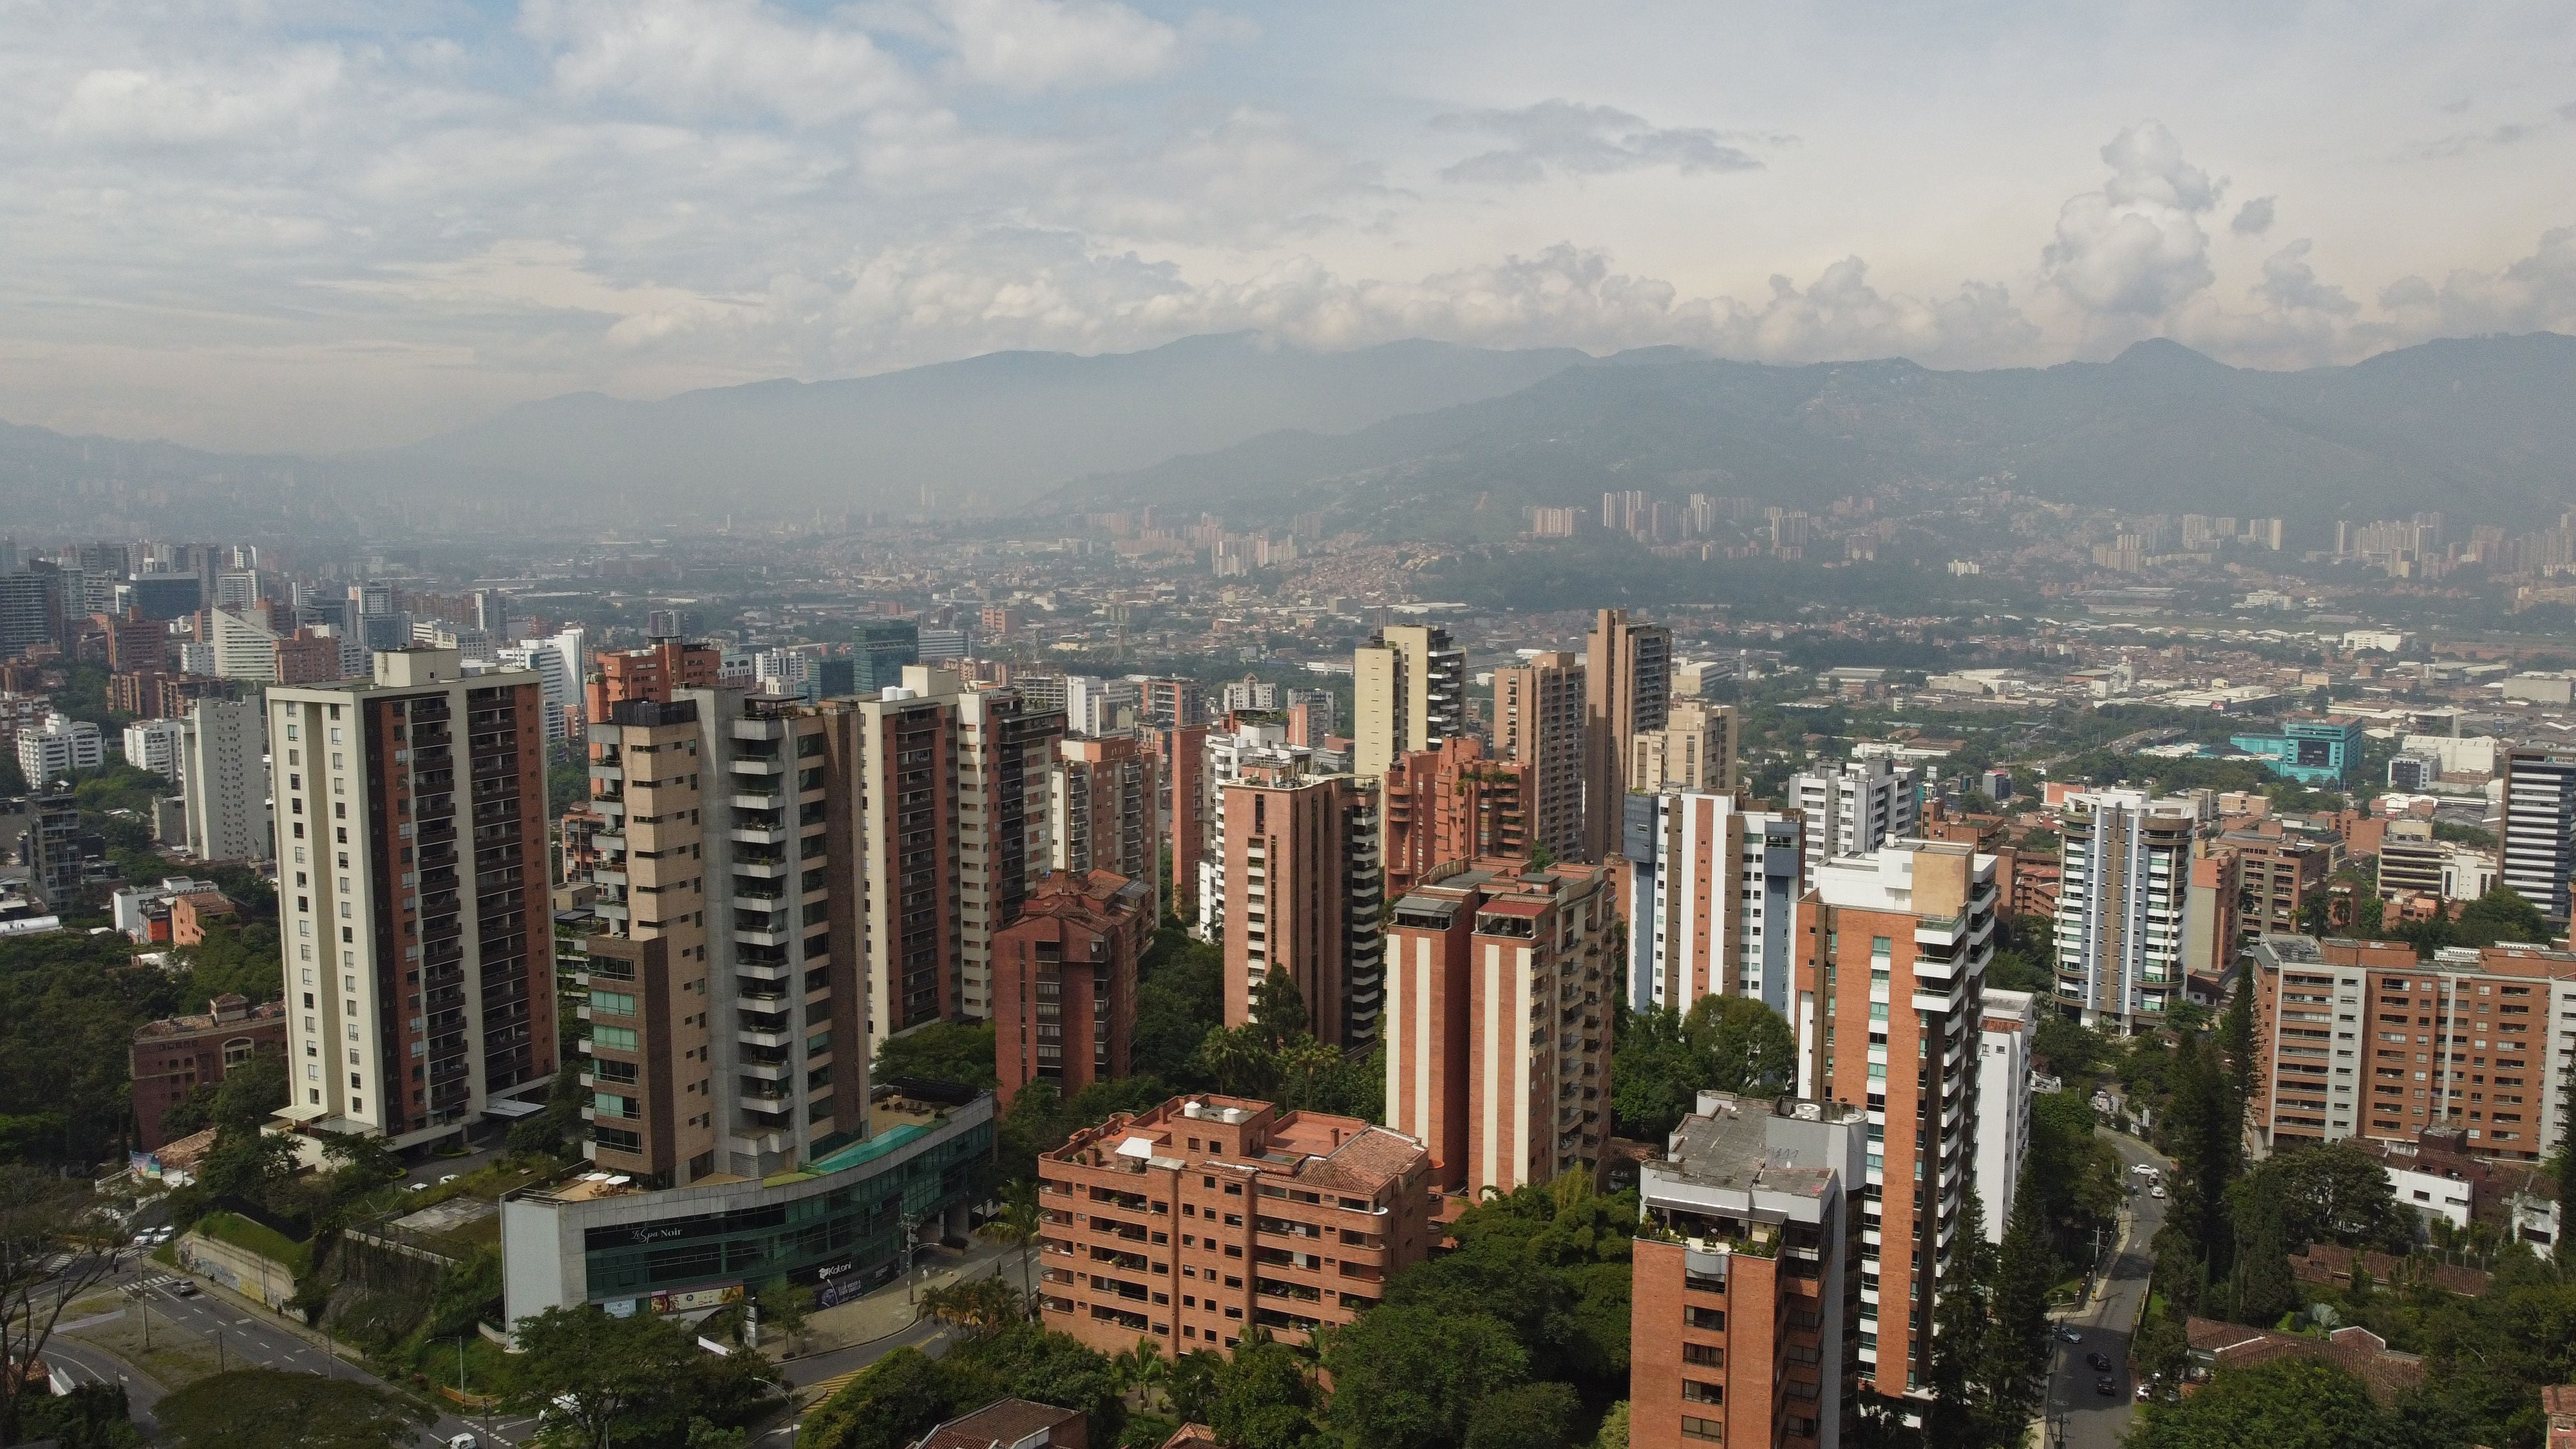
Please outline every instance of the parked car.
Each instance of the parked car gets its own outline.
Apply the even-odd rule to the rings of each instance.
[[[451,1437],[447,1442],[447,1449],[480,1449],[480,1442],[477,1436],[471,1432],[461,1432]]]
[[[2153,1385],[2143,1381],[2136,1386],[2134,1396],[2137,1401],[2147,1401],[2153,1397]]]
[[[2096,1379],[2094,1386],[2096,1394],[2103,1396],[2116,1396],[2116,1386],[2112,1378],[2105,1376]]]
[[[2084,1341],[2083,1336],[2080,1332],[2070,1327],[2061,1326],[2057,1336],[2063,1341],[2068,1343],[2079,1344]]]
[[[2130,1170],[2134,1174],[2145,1176],[2155,1176],[2158,1170],[2153,1164],[2145,1162],[2134,1163]]]
[[[437,1184],[443,1186],[452,1183],[458,1180],[460,1174],[450,1173],[437,1178]]]
[[[2153,1199],[2162,1200],[2167,1197],[2166,1189],[2159,1183],[2152,1188],[2150,1195]]]
[[[2115,1366],[2109,1356],[2097,1351],[2087,1354],[2086,1359],[2087,1366],[2095,1370],[2106,1373],[2111,1372]]]

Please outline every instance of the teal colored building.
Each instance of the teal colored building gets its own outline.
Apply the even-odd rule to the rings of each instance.
[[[2275,775],[2309,786],[2340,786],[2348,782],[2349,772],[2361,762],[2364,736],[2363,725],[2355,721],[2299,720],[2290,722],[2280,734],[2232,736],[2231,745],[2262,758]]]

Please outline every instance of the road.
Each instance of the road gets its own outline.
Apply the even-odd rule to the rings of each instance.
[[[384,1381],[360,1366],[341,1359],[272,1312],[210,1286],[189,1297],[172,1291],[179,1279],[160,1264],[145,1259],[119,1272],[113,1283],[128,1296],[124,1315],[146,1315],[153,1330],[175,1327],[211,1346],[226,1367],[256,1366],[320,1374],[384,1388]],[[81,1381],[124,1383],[135,1418],[150,1428],[149,1415],[166,1390],[144,1372],[102,1347],[64,1333],[48,1344],[47,1357],[59,1359]],[[532,1425],[526,1420],[500,1420],[497,1437],[483,1426],[443,1413],[417,1438],[420,1444],[443,1446],[469,1429],[490,1443],[525,1433]]]
[[[2124,1183],[2140,1187],[2129,1200],[2130,1216],[2113,1251],[2110,1274],[2084,1306],[2063,1315],[2062,1324],[2082,1334],[2081,1344],[2054,1339],[2048,1403],[2050,1430],[2045,1449],[2118,1449],[2134,1411],[2133,1384],[2128,1365],[2132,1329],[2144,1307],[2154,1266],[2150,1246],[2161,1224],[2164,1202],[2153,1198],[2131,1168],[2141,1161],[2169,1171],[2171,1163],[2134,1138],[2097,1128],[2122,1159]],[[2105,1375],[2084,1362],[2094,1352],[2111,1359],[2114,1394],[2107,1397],[2096,1392],[2095,1381]]]

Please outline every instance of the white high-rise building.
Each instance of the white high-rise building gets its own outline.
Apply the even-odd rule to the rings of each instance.
[[[1627,797],[1631,828],[1623,832],[1623,852],[1631,875],[1630,997],[1635,1010],[1667,1005],[1685,1013],[1703,996],[1737,994],[1757,999],[1787,1015],[1793,978],[1796,904],[1802,889],[1801,815],[1742,810],[1730,794],[1676,791]]]
[[[1819,864],[1832,858],[1871,854],[1890,841],[1914,834],[1919,816],[1921,773],[1919,767],[1897,765],[1885,759],[1839,761],[1791,778],[1787,797],[1805,816],[1803,879],[1812,887]]]
[[[1131,724],[1142,708],[1142,687],[1133,680],[1071,675],[1064,680],[1067,729],[1073,735],[1097,738],[1120,731],[1122,714]]]
[[[2161,1021],[2165,1011],[2183,998],[2187,971],[2187,915],[2189,875],[2199,817],[2197,801],[2178,798],[2152,799],[2142,791],[2114,789],[2068,796],[2061,815],[2062,859],[2059,901],[2054,932],[2059,1006],[2077,1008],[2085,1025],[2126,1033]]]
[[[252,681],[273,681],[276,677],[277,634],[247,614],[219,608],[207,611],[201,617],[210,622],[211,638],[201,641],[213,647],[213,673],[219,677]]]
[[[55,712],[48,715],[42,727],[19,732],[16,741],[17,764],[28,789],[41,792],[47,785],[77,771],[98,769],[104,762],[104,749],[98,725]]]
[[[1984,1210],[1987,1240],[1999,1245],[2009,1225],[2017,1184],[2029,1152],[2031,1121],[2031,1063],[2039,1013],[2032,994],[1987,987],[1982,993],[1978,1104],[1981,1117],[1977,1135],[1976,1187]]]
[[[533,671],[540,679],[545,704],[547,740],[552,744],[570,739],[583,707],[582,696],[583,681],[577,641],[567,652],[565,635],[521,640],[517,645],[502,647],[495,652],[501,669]],[[570,631],[576,642],[579,631]]]
[[[265,729],[259,707],[253,703],[200,697],[181,720],[180,769],[190,851],[202,861],[267,860],[273,843]]]
[[[178,719],[148,719],[129,724],[123,732],[123,755],[128,765],[158,773],[175,782],[182,778],[184,725]]]
[[[1224,919],[1226,840],[1226,786],[1244,778],[1247,770],[1255,767],[1292,768],[1300,776],[1343,774],[1352,770],[1349,752],[1289,744],[1284,723],[1245,723],[1229,734],[1210,729],[1205,744],[1203,784],[1208,802],[1202,859],[1194,863],[1175,862],[1175,870],[1196,869],[1199,883],[1199,917],[1192,930],[1201,940],[1213,939]]]

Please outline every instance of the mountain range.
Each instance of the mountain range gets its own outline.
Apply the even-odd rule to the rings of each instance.
[[[603,494],[646,526],[740,507],[768,516],[871,510],[1050,514],[1149,505],[1250,526],[1320,509],[1347,526],[1398,537],[1516,529],[1523,505],[1595,507],[1603,489],[1716,493],[1799,507],[1892,482],[1964,488],[1988,479],[2037,497],[2136,511],[2355,519],[2441,510],[2456,521],[2532,524],[2576,504],[2576,338],[2541,333],[2431,341],[2351,365],[2275,373],[2227,366],[2170,341],[2140,342],[2112,360],[2027,369],[1936,371],[1899,359],[1775,367],[1656,347],[1595,359],[1572,349],[1491,350],[1418,340],[1320,353],[1234,333],[1123,354],[1000,353],[849,381],[753,383],[636,402],[583,393],[534,402],[402,448],[322,459],[233,456],[0,425],[0,462],[18,524],[80,526],[105,513],[244,524],[266,517],[284,532],[422,523],[598,525]]]

